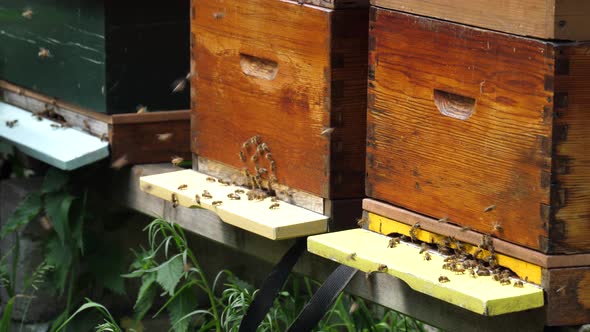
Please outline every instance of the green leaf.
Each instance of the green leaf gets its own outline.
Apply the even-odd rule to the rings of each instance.
[[[118,294],[125,294],[124,280],[121,275],[125,272],[125,264],[123,255],[121,255],[120,248],[106,243],[101,243],[96,249],[92,255],[87,255],[86,258],[91,271],[98,283],[104,287],[109,289]]]
[[[8,332],[10,331],[13,306],[15,299],[13,295],[6,304],[4,308],[4,312],[3,312],[1,321],[0,322],[0,332]]]
[[[14,212],[8,219],[6,223],[0,231],[0,239],[4,238],[7,235],[17,230],[21,227],[27,224],[36,217],[39,213],[41,209],[42,202],[40,193],[31,193],[19,204]]]
[[[56,168],[52,168],[48,170],[48,171],[44,179],[41,190],[43,194],[57,192],[64,188],[67,183],[69,177],[67,172],[62,171]]]
[[[65,244],[64,244],[55,237],[53,237],[48,241],[46,249],[46,263],[55,267],[53,275],[57,284],[57,288],[62,295],[66,285],[67,276],[71,268],[72,260],[72,250]]]
[[[141,321],[145,315],[149,310],[152,306],[157,294],[156,273],[150,273],[145,275],[142,279],[142,284],[140,288],[136,302],[134,306],[135,313],[135,317],[136,321]]]
[[[190,321],[187,316],[189,314],[197,309],[197,305],[196,294],[193,287],[184,288],[181,293],[177,295],[173,301],[168,305],[167,309],[170,315],[170,320],[172,325],[175,332],[184,332],[188,331]]]
[[[113,330],[117,332],[121,332],[121,329],[116,324],[114,319],[108,310],[103,306],[98,303],[92,301],[86,298],[87,302],[84,304],[65,321],[57,330],[57,332],[61,330],[73,319],[80,313],[88,309],[96,309],[102,314],[106,321],[112,324]]]
[[[69,225],[69,214],[72,202],[76,198],[66,193],[51,193],[46,196],[45,201],[45,210],[53,225],[53,227],[62,243],[65,243],[66,238],[69,238],[70,234]]]
[[[183,273],[183,268],[182,257],[179,255],[177,255],[172,258],[161,265],[157,271],[157,277],[156,281],[160,284],[162,288],[172,296],[177,285]]]

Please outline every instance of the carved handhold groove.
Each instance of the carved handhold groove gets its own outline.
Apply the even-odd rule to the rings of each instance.
[[[466,120],[470,118],[473,113],[475,109],[476,100],[472,98],[450,93],[434,89],[434,102],[440,113],[446,116],[457,119],[462,120]]]
[[[244,74],[255,77],[267,80],[274,80],[278,72],[278,63],[270,59],[266,59],[244,54],[240,54],[240,65],[242,70]]]

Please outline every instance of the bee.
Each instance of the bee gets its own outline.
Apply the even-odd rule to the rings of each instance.
[[[347,256],[347,260],[356,260],[356,258],[357,254],[353,252],[354,253],[352,253]]]
[[[229,186],[230,184],[230,182],[222,179],[218,179],[217,182],[223,185]]]
[[[449,219],[448,217],[444,217],[440,219],[438,219],[439,224],[440,223],[447,223]]]
[[[493,240],[489,234],[483,234],[482,238],[482,242],[481,247],[486,248],[492,248],[493,246]]]
[[[184,264],[183,265],[183,271],[185,272],[189,272],[193,266],[192,265],[191,263],[187,262]]]
[[[10,121],[6,121],[5,123],[8,128],[13,128],[18,122],[19,121],[15,119],[15,120]]]
[[[363,226],[367,224],[368,220],[367,219],[363,217],[364,218],[361,218],[357,219],[357,225],[362,228]]]
[[[513,287],[521,288],[525,287],[524,286],[523,282],[519,280],[520,281],[515,281],[513,285]]]
[[[120,157],[113,162],[112,161],[111,168],[118,170],[122,168],[128,164],[128,160],[127,155],[124,155]]]
[[[359,304],[357,302],[353,302],[350,307],[348,312],[349,314],[350,315],[351,315],[357,311],[358,311],[359,307]]]
[[[172,86],[172,93],[176,93],[184,91],[184,90],[186,87],[187,83],[191,76],[191,75],[189,72],[185,77],[181,78],[178,79],[173,82],[171,86]]]
[[[421,254],[429,249],[429,247],[426,243],[422,243],[421,246],[420,252],[419,253]]]
[[[177,195],[174,193],[172,193],[171,196],[172,207],[175,208],[179,205],[179,203]]]
[[[143,114],[148,112],[148,110],[146,106],[142,105],[138,105],[136,108],[136,113],[139,114]]]
[[[445,283],[450,282],[450,279],[448,277],[441,275],[438,279],[439,283]]]
[[[380,264],[378,267],[377,271],[380,272],[386,272],[388,269],[387,265],[383,264]]]
[[[271,153],[269,152],[267,152],[267,154],[265,156],[266,159],[270,161],[273,161],[273,158]]]
[[[279,201],[278,197],[274,196],[271,198],[271,202],[278,202]]]
[[[256,152],[257,154],[262,156],[264,153],[265,152],[262,146],[262,144],[258,145],[256,148]]]
[[[222,19],[224,17],[224,13],[220,12],[217,12],[213,13],[213,18],[217,20]]]
[[[236,194],[243,194],[246,192],[242,189],[237,189],[233,192]]]
[[[395,248],[400,242],[400,238],[398,237],[393,237],[389,240],[388,247],[389,248]]]
[[[440,253],[444,255],[448,255],[451,254],[451,249],[448,247],[442,244],[438,244],[437,246]]]
[[[462,226],[460,231],[463,232],[471,230],[471,227],[467,226]]]
[[[430,254],[431,253],[426,252],[424,255],[423,259],[427,261],[430,261],[432,258]]]
[[[481,247],[479,245],[473,254],[473,257],[476,259],[478,259],[478,257],[483,251]]]
[[[215,182],[218,180],[212,177],[207,177],[206,180],[208,182]]]
[[[278,209],[280,205],[279,203],[274,203],[270,205],[269,208],[270,209]]]
[[[213,201],[212,204],[214,206],[218,206],[222,205],[223,202],[221,201]]]
[[[208,190],[203,190],[203,192],[201,196],[204,198],[210,199],[214,198],[213,197],[210,192],[206,191]]]
[[[46,48],[41,47],[39,48],[38,57],[41,58],[47,58],[52,57],[52,55],[50,51]]]
[[[253,178],[253,179],[255,183],[258,188],[258,189],[262,189],[262,177],[261,179],[260,175],[256,174]]]
[[[498,232],[499,233],[503,231],[503,228],[499,222],[495,222],[492,227],[492,231],[494,232]]]
[[[276,164],[274,160],[271,160],[270,163],[270,168],[272,172],[276,172]]]
[[[412,241],[418,240],[417,239],[417,232],[420,227],[421,227],[419,222],[416,222],[411,228],[409,232]]]
[[[251,161],[253,162],[257,162],[258,160],[258,154],[253,154],[251,157]]]
[[[171,159],[171,163],[175,166],[177,166],[185,160],[181,157],[176,156]]]
[[[454,264],[450,263],[446,263],[442,265],[442,269],[447,270],[452,270],[452,265]]]
[[[246,162],[246,157],[243,151],[240,151],[239,154],[240,159],[242,162]]]
[[[197,194],[195,194],[195,199],[194,197],[195,202],[199,205],[201,204],[200,200],[200,196]]]
[[[173,133],[159,133],[161,134],[156,134],[157,140],[163,142],[167,141],[171,139],[173,135]]]
[[[188,186],[187,184],[180,184],[182,185],[178,186],[178,190],[185,190],[189,187]]]
[[[251,137],[249,141],[250,141],[250,144],[254,146],[258,146],[261,142],[261,137],[258,135],[254,135],[256,136]]]
[[[501,278],[499,281],[501,285],[510,285],[511,283],[510,279],[508,278]]]
[[[104,142],[108,141],[108,135],[105,133],[104,133],[100,136],[100,140]]]
[[[33,14],[34,14],[32,10],[30,9],[26,9],[26,10],[22,12],[21,16],[27,19],[32,19]]]
[[[335,128],[326,128],[322,130],[321,135],[322,136],[327,137],[329,136],[334,132]]]
[[[260,167],[259,169],[257,166],[257,172],[261,175],[269,173],[267,172],[269,171],[265,168]]]
[[[234,193],[231,193],[226,196],[229,198],[231,199],[229,200],[240,200],[241,198],[238,194]]]
[[[457,274],[464,274],[465,272],[465,268],[460,265],[455,265],[451,270]]]
[[[487,207],[484,210],[485,213],[490,212],[496,209],[496,205],[491,205]]]
[[[484,268],[478,268],[477,271],[477,275],[480,276],[490,276],[490,271],[488,269]]]
[[[261,143],[260,146],[263,151],[267,153],[270,153],[270,149],[266,143]]]

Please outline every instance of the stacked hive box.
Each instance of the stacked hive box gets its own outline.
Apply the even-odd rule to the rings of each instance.
[[[363,195],[366,106],[368,1],[316,1],[305,5],[301,1],[257,0],[195,0],[192,4],[192,130],[192,150],[196,157],[199,171],[237,181],[250,181],[237,174],[246,171],[253,176],[261,172],[261,186],[274,188],[279,197],[320,213],[330,214],[337,202],[344,202],[341,211],[355,201],[360,212],[360,199]],[[258,156],[256,149],[262,142],[267,152]],[[353,221],[354,215],[347,214],[348,220]]]
[[[374,0],[370,15],[368,116],[367,121],[367,196],[407,209],[440,221],[454,224],[547,254],[575,254],[585,259],[590,250],[590,160],[585,149],[590,143],[590,43],[552,40],[558,38],[590,40],[590,32],[579,17],[590,18],[590,6],[582,1],[549,5],[547,1],[502,1],[501,5],[485,1],[412,1]],[[548,293],[548,325],[584,323],[590,321],[590,268],[550,269],[545,265],[542,283]],[[528,13],[542,13],[541,18],[534,15],[512,16],[513,11],[504,8],[515,8]],[[499,32],[466,26],[459,23],[506,31]],[[402,218],[407,223],[417,221],[414,217]],[[576,311],[576,315],[562,315],[567,310]],[[522,37],[508,33],[524,34],[539,38]],[[453,23],[429,17],[459,21]]]

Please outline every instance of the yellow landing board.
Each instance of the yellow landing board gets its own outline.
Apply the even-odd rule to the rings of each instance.
[[[210,176],[191,170],[180,171],[141,177],[140,182],[141,190],[155,196],[169,201],[173,201],[173,193],[179,205],[187,207],[199,207],[213,211],[225,222],[249,231],[274,240],[285,239],[326,232],[328,217],[287,203],[282,201],[272,202],[270,197],[260,200],[248,200],[246,194],[239,194],[240,200],[233,200],[228,198],[228,194],[235,193],[235,189],[249,190],[239,187],[206,180]],[[211,194],[212,198],[203,197],[204,189]],[[277,209],[270,209],[271,205],[279,203]],[[213,205],[217,201],[221,201],[221,205]],[[200,205],[196,199],[196,195],[199,195]],[[186,185],[185,189],[180,189],[182,185]]]
[[[535,285],[524,283],[524,288],[518,288],[511,285],[502,285],[488,276],[479,276],[475,279],[467,274],[456,274],[450,271],[442,269],[443,257],[437,253],[430,252],[432,259],[427,262],[419,252],[420,248],[412,244],[402,242],[394,248],[388,248],[390,237],[363,229],[354,229],[345,231],[312,236],[308,238],[308,251],[320,256],[330,259],[366,272],[376,272],[382,264],[388,266],[384,272],[394,276],[404,281],[413,289],[477,313],[488,316],[493,316],[535,308],[542,307],[544,303],[543,290]],[[446,277],[451,281],[443,283],[438,282],[441,275]]]

